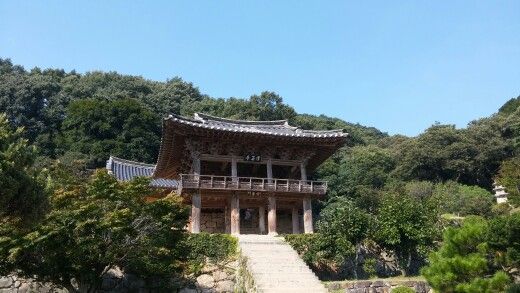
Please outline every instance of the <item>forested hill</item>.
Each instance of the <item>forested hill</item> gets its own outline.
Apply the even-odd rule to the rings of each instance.
[[[190,116],[195,112],[202,112],[218,116],[236,119],[267,120],[289,119],[291,124],[300,126],[307,129],[344,129],[352,135],[351,144],[361,144],[372,143],[388,135],[376,129],[346,122],[336,118],[299,114],[290,106],[284,103],[281,97],[272,92],[263,92],[245,99],[232,97],[227,99],[210,97],[202,93],[193,84],[176,77],[165,82],[150,81],[138,76],[122,75],[115,72],[91,72],[84,74],[79,74],[74,71],[66,72],[61,69],[42,69],[36,68],[29,71],[18,65],[13,65],[9,59],[0,59],[0,112],[6,112],[10,120],[17,126],[24,126],[29,140],[38,146],[42,155],[57,157],[69,151],[85,153],[89,154],[97,166],[101,166],[109,153],[130,159],[151,162],[155,161],[158,148],[161,119],[171,113]]]
[[[298,113],[275,93],[266,91],[248,98],[214,98],[202,93],[193,84],[176,77],[165,82],[151,81],[138,76],[122,75],[115,72],[91,72],[83,74],[56,69],[38,69],[27,70],[7,59],[0,59],[0,112],[5,112],[13,125],[25,127],[25,136],[37,147],[40,157],[54,159],[59,158],[84,157],[90,168],[102,166],[110,154],[128,159],[153,163],[156,158],[159,146],[161,129],[161,119],[171,113],[190,116],[195,112],[202,112],[218,116],[237,119],[266,120],[289,119],[290,123],[308,129],[343,129],[352,135],[348,147],[339,152],[318,171],[316,176],[331,180],[331,194],[354,194],[367,187],[379,189],[392,180],[404,181],[423,180],[442,182],[451,180],[470,185],[478,185],[489,190],[503,162],[516,156],[520,145],[520,98],[512,99],[503,106],[497,114],[471,122],[465,129],[457,129],[452,125],[435,124],[417,137],[390,136],[374,128],[351,123],[336,118]]]

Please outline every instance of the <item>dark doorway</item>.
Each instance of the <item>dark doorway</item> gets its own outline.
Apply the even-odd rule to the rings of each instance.
[[[247,208],[243,209],[240,209],[240,233],[243,234],[258,234],[259,232],[258,209],[259,208]]]

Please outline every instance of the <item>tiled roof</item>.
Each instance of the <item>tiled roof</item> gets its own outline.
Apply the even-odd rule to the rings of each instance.
[[[153,173],[155,169],[155,165],[132,161],[119,158],[111,156],[107,162],[106,168],[110,174],[116,177],[117,180],[122,181],[129,181],[136,177],[140,176],[145,177],[152,177]],[[178,185],[178,181],[173,179],[153,178],[151,181],[150,185],[154,187],[165,188],[170,188],[175,189]]]
[[[169,120],[183,124],[201,128],[243,133],[250,133],[272,135],[276,136],[297,137],[323,138],[342,137],[347,137],[348,133],[343,133],[343,130],[304,130],[298,127],[290,126],[286,120],[264,121],[252,121],[236,120],[221,118],[199,113],[195,113],[193,119],[188,118],[177,115],[171,115],[165,120]]]

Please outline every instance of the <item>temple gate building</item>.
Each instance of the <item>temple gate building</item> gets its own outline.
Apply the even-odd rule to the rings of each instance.
[[[167,192],[173,190],[182,196],[184,203],[191,205],[191,215],[188,229],[195,234],[201,231],[215,233],[248,234],[313,233],[312,200],[323,197],[327,191],[327,182],[307,180],[311,172],[345,143],[347,136],[342,130],[323,131],[303,130],[297,127],[290,126],[286,120],[272,121],[244,121],[227,119],[196,113],[192,119],[175,115],[171,115],[163,120],[162,140],[156,165],[145,164],[112,157],[107,161],[107,169],[119,180],[129,180],[136,176],[152,177],[151,185]]]

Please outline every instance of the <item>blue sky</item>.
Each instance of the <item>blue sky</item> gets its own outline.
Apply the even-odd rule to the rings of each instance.
[[[0,55],[26,67],[61,68],[83,72],[95,70],[116,71],[162,81],[177,75],[197,85],[202,92],[214,97],[247,97],[265,90],[275,91],[299,112],[332,116],[378,128],[391,134],[416,135],[436,121],[464,126],[471,120],[492,114],[507,100],[520,95],[520,1],[287,1],[10,1],[0,0]]]

